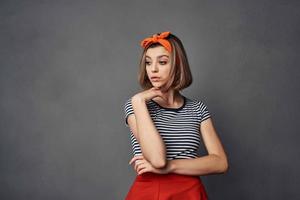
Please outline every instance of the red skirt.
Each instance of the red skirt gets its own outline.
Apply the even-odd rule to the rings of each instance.
[[[147,172],[140,175],[137,175],[125,199],[126,200],[207,200],[208,198],[205,188],[199,176],[195,176],[178,174],[173,173],[165,174],[158,174],[150,172]]]

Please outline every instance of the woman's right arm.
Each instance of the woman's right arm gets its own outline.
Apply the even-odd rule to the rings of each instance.
[[[130,115],[128,118],[128,123],[131,129],[137,137],[139,143],[144,157],[156,168],[163,168],[167,164],[166,157],[166,152],[165,145],[159,133],[156,128],[148,111],[146,103],[146,100],[138,96],[133,96],[131,100],[132,106],[134,111],[134,115]]]

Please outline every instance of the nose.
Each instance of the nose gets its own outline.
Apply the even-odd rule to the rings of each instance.
[[[157,63],[153,63],[151,67],[151,71],[154,72],[158,70]]]

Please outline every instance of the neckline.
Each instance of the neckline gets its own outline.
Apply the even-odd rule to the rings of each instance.
[[[164,107],[159,104],[155,101],[151,99],[152,103],[153,102],[161,108],[167,110],[174,111],[178,111],[182,109],[184,109],[182,108],[186,105],[186,101],[187,101],[185,96],[181,95],[183,98],[183,105],[179,106],[181,107],[176,108],[172,108]]]

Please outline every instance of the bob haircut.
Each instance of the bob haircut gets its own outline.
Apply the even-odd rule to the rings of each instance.
[[[163,91],[167,91],[171,88],[178,91],[182,90],[186,88],[192,84],[193,80],[186,53],[182,43],[180,39],[175,35],[170,33],[166,39],[170,42],[172,47],[172,51],[170,55],[171,57],[171,68],[169,76],[169,79],[164,86]],[[149,89],[153,87],[148,77],[146,70],[145,56],[148,49],[153,48],[159,46],[163,46],[159,43],[153,43],[147,47],[143,50],[139,65],[138,81],[142,88],[145,90]]]

